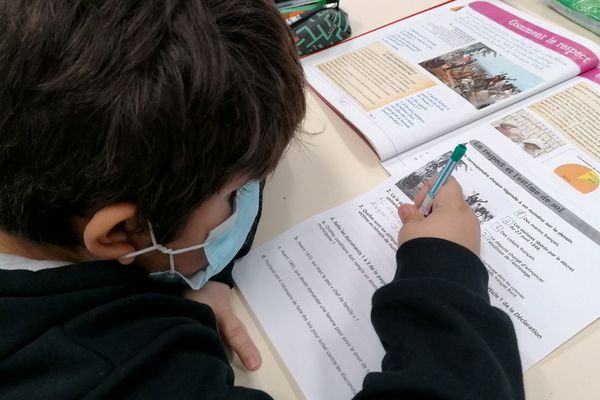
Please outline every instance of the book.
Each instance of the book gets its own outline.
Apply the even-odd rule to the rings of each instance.
[[[429,11],[375,30],[303,59],[303,63],[308,83],[325,101],[366,137],[382,160],[386,160],[412,147],[460,127],[508,105],[596,67],[598,63],[599,46],[582,37],[529,16],[504,4],[493,1],[455,1]]]
[[[467,201],[481,223],[482,239],[481,258],[490,275],[489,288],[490,302],[510,315],[516,330],[524,369],[529,368],[600,316],[600,296],[594,284],[600,277],[593,258],[600,252],[600,217],[597,212],[600,195],[600,141],[597,133],[600,128],[600,68],[582,68],[563,59],[569,73],[553,80],[551,85],[543,83],[477,110],[458,127],[451,124],[412,149],[391,154],[383,164],[392,176],[388,181],[354,199],[312,217],[254,249],[234,266],[234,278],[243,296],[304,396],[310,399],[347,399],[360,390],[363,378],[370,371],[379,370],[384,351],[370,323],[370,299],[375,290],[391,280],[395,271],[396,234],[402,225],[397,216],[397,208],[401,202],[410,202],[425,180],[434,175],[444,166],[450,151],[459,143],[467,143],[468,151],[454,174],[462,187]],[[431,12],[438,26],[442,20],[436,13],[443,9],[455,13],[464,9],[468,2],[455,2]],[[410,19],[396,26],[401,29],[414,23]],[[429,21],[427,13],[412,18]],[[362,113],[343,114],[349,120]],[[588,53],[593,64],[598,64],[594,54]],[[422,128],[414,128],[416,136]]]

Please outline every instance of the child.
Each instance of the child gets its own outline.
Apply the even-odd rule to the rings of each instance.
[[[271,3],[261,0],[25,0],[0,2],[0,238],[0,398],[193,398],[264,399],[267,393],[235,386],[219,331],[250,370],[258,368],[261,358],[228,304],[232,259],[248,250],[260,212],[260,181],[275,167],[304,116],[303,76],[288,30]],[[401,230],[397,279],[374,295],[374,324],[388,350],[382,373],[369,374],[359,398],[522,398],[522,386],[514,333],[507,317],[489,306],[486,293],[486,272],[478,258],[478,226],[453,180],[439,194],[430,217],[423,219],[408,205],[399,209],[406,226]]]

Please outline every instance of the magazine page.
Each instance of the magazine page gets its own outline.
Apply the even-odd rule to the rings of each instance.
[[[535,162],[537,168],[546,170],[551,176],[552,184],[562,188],[569,195],[589,207],[600,204],[600,68],[596,68],[549,90],[467,126],[463,130],[479,130],[498,136]],[[420,164],[430,151],[420,148],[430,146],[426,144],[408,153],[394,157],[384,163],[384,167],[393,175],[402,171],[408,166]],[[458,132],[447,135],[451,137],[461,133]],[[440,138],[436,142],[448,139]]]
[[[475,129],[431,147],[418,164],[407,166],[383,185],[357,198],[307,220],[252,251],[235,265],[234,278],[243,296],[307,399],[347,399],[360,390],[365,373],[379,370],[384,351],[370,323],[371,297],[375,290],[391,280],[395,271],[396,236],[401,224],[397,215],[397,208],[401,202],[411,201],[424,182],[443,168],[456,143],[467,143],[468,151],[454,174],[463,187],[466,200],[480,220],[482,232],[482,259],[490,275],[489,295],[493,305],[507,312],[516,327],[524,369],[529,368],[600,315],[600,294],[595,283],[600,281],[597,259],[600,249],[600,220],[593,205],[579,202],[570,187],[556,185],[552,171],[542,169],[526,151],[515,151],[515,144],[490,125],[489,130]]]
[[[526,97],[595,67],[598,63],[598,46],[588,40],[495,1],[465,1],[450,3],[368,33],[303,59],[302,63],[309,83],[316,92],[369,140],[382,160],[386,159]]]

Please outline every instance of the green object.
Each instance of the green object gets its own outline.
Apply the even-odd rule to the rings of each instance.
[[[294,35],[297,49],[300,55],[305,55],[312,52],[323,49],[347,38],[351,35],[351,30],[346,12],[336,6],[335,8],[324,8],[315,12],[311,15],[291,25],[291,28]]]
[[[280,13],[284,14],[289,13],[300,12],[313,11],[326,5],[326,0],[319,0],[311,3],[301,5],[297,5],[288,7],[283,7],[279,8]]]
[[[600,0],[549,0],[551,7],[571,20],[595,33],[600,35]]]
[[[455,147],[455,148],[451,156],[452,161],[457,162],[460,160],[465,153],[467,149],[466,145],[464,144],[460,144]]]

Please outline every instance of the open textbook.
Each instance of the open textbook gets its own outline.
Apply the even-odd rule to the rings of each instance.
[[[425,181],[443,168],[453,148],[459,143],[467,143],[468,150],[453,174],[463,187],[466,200],[480,220],[482,235],[481,258],[489,273],[489,294],[491,302],[510,316],[516,329],[524,369],[529,368],[600,316],[600,271],[597,260],[600,249],[600,136],[600,68],[581,75],[487,117],[463,129],[423,145],[386,165],[393,175],[387,182],[355,199],[308,219],[252,251],[235,265],[234,277],[245,299],[304,395],[308,399],[348,399],[359,390],[366,372],[379,370],[384,351],[370,323],[370,300],[374,291],[392,279],[395,272],[396,235],[401,225],[397,215],[398,204],[410,201]]]
[[[334,109],[367,138],[383,161],[406,150],[464,125],[598,66],[599,45],[565,30],[529,16],[502,3],[489,1],[455,1],[357,37],[303,59],[303,64],[309,84]]]

